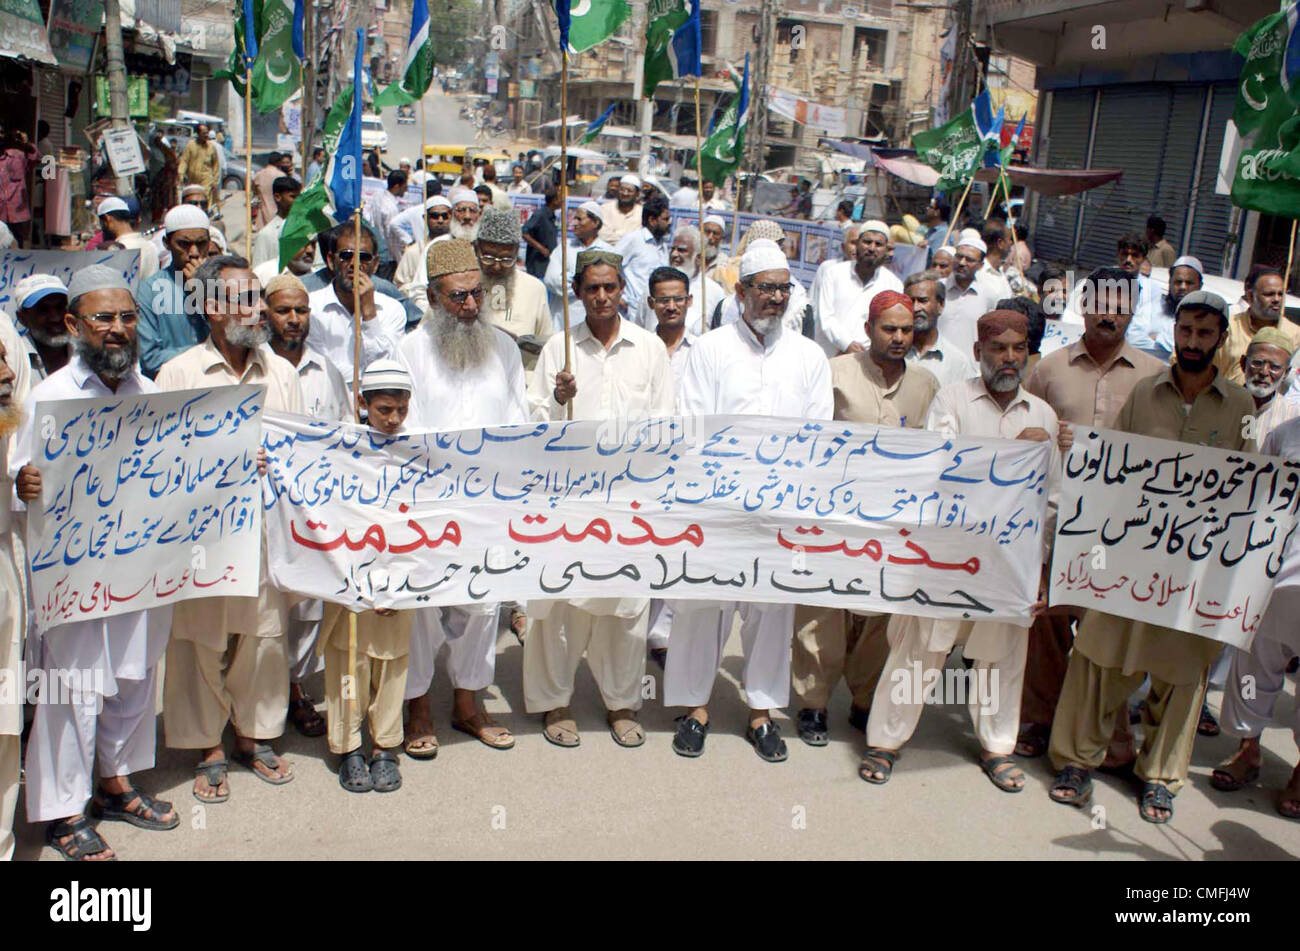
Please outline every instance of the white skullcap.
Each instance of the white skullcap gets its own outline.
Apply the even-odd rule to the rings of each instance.
[[[725,221],[720,216],[714,215],[708,215],[703,220],[702,224],[705,225],[713,224],[725,229],[726,225]]]
[[[594,201],[589,200],[581,203],[578,210],[580,210],[603,223],[603,218],[599,204]]]
[[[1202,264],[1198,258],[1188,255],[1183,255],[1176,259],[1171,266],[1170,270],[1176,267],[1184,266],[1189,267],[1196,271],[1199,275],[1204,276],[1204,270]]]
[[[399,165],[411,165],[411,160],[407,157],[404,156],[399,159]]]
[[[643,184],[641,179],[635,174],[629,173],[622,176],[620,180],[620,186],[625,185],[630,185],[638,189],[642,187]]]
[[[935,250],[933,256],[937,257],[942,254],[951,257],[955,255],[955,248],[951,245],[945,245]]]
[[[207,215],[202,209],[195,205],[181,204],[170,209],[164,217],[164,231],[168,234],[182,230],[195,229],[209,230],[210,222]]]
[[[965,246],[974,248],[984,254],[987,252],[987,246],[978,233],[973,229],[965,229],[959,236],[954,247],[960,247]]]
[[[411,377],[405,366],[397,360],[385,358],[372,361],[365,369],[361,378],[361,393],[379,390],[401,390],[412,393],[413,387]]]
[[[103,216],[113,212],[121,212],[130,213],[129,207],[125,201],[120,198],[115,196],[110,196],[99,203],[97,210],[97,216]]]
[[[445,197],[438,195],[429,198],[425,203],[425,209],[427,211],[436,207],[444,207],[450,210],[452,206],[450,201]]]
[[[205,197],[208,193],[205,186],[197,184],[191,184],[184,187],[182,191],[182,197],[191,193],[204,195]]]
[[[747,249],[740,262],[739,269],[739,277],[746,278],[765,271],[789,270],[789,263],[785,254],[775,242],[768,239],[758,239],[749,243]]]
[[[890,234],[889,226],[883,221],[873,219],[862,223],[859,229],[859,234],[864,234],[868,232],[874,232],[879,233],[888,238]]]
[[[479,205],[478,195],[470,189],[462,187],[456,187],[451,190],[449,199],[452,207],[464,203]]]

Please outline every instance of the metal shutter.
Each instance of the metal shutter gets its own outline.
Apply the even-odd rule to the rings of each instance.
[[[1092,89],[1059,90],[1054,93],[1048,131],[1049,151],[1044,165],[1053,168],[1083,168],[1086,160],[1092,109],[1095,94]],[[1037,257],[1044,260],[1069,262],[1079,205],[1077,195],[1058,198],[1040,196],[1030,239]]]
[[[66,145],[64,112],[66,105],[65,78],[58,70],[39,68],[36,71],[39,80],[38,111],[38,118],[46,121],[50,127],[50,143],[56,151]]]
[[[1118,182],[1087,193],[1083,215],[1084,220],[1077,263],[1083,269],[1116,263],[1116,239],[1127,231],[1142,232],[1155,201],[1174,90],[1168,83],[1107,87],[1102,90],[1091,165],[1095,168],[1124,168],[1124,176]]]
[[[1180,84],[1172,87],[1170,108],[1157,189],[1147,214],[1157,214],[1165,220],[1167,226],[1166,237],[1176,250],[1180,247],[1196,166],[1197,152],[1207,89],[1205,85]],[[1145,228],[1145,215],[1135,221],[1133,227],[1140,232]]]
[[[1229,196],[1215,194],[1215,181],[1227,121],[1231,118],[1237,94],[1236,84],[1227,83],[1213,85],[1209,120],[1198,187],[1196,208],[1188,248],[1179,252],[1195,255],[1212,273],[1227,273],[1222,263],[1228,237],[1232,206]]]

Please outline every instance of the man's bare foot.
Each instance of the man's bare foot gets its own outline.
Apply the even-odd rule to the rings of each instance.
[[[1222,791],[1234,791],[1254,782],[1259,776],[1262,759],[1258,738],[1245,738],[1232,756],[1214,769],[1210,778],[1211,786]]]
[[[274,753],[275,764],[273,768],[261,759],[253,755],[258,744],[257,740],[236,735],[235,752],[237,758],[241,756],[253,757],[248,762],[249,768],[257,773],[267,781],[277,783],[287,780],[292,774],[292,769],[288,761]]]
[[[230,790],[226,779],[224,750],[220,745],[205,751],[195,778],[193,789],[193,795],[201,801],[210,802],[228,798]],[[214,786],[209,779],[209,772],[214,778],[217,774],[216,769],[205,771],[201,768],[207,764],[216,764],[221,763],[220,782]]]
[[[104,847],[103,851],[90,854],[80,854],[80,846],[72,845],[75,855],[80,861],[95,862],[110,861],[116,857],[115,853],[104,838],[96,831],[91,829],[91,834],[97,837]],[[69,834],[55,837],[51,836],[46,839],[67,856],[69,847],[75,838],[75,834]],[[72,825],[84,820],[84,816],[80,814],[51,824],[51,829],[58,825],[67,824]]]
[[[1298,764],[1293,771],[1289,784],[1283,790],[1277,806],[1279,814],[1290,819],[1300,819],[1300,764]]]
[[[687,716],[694,719],[702,725],[706,725],[709,720],[707,707],[703,706],[699,706],[689,711]]]
[[[751,708],[749,711],[749,725],[751,729],[756,729],[763,724],[770,721],[769,711],[765,710],[760,710]]]

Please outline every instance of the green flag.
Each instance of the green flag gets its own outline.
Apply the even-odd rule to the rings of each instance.
[[[1259,20],[1238,38],[1233,50],[1244,59],[1232,121],[1243,138],[1243,146],[1235,168],[1231,196],[1233,203],[1239,206],[1291,218],[1300,218],[1300,119],[1297,115],[1296,89],[1287,74],[1295,71],[1295,64],[1287,60],[1288,48],[1295,29],[1295,6]]]
[[[386,87],[372,102],[377,111],[383,106],[413,104],[421,100],[431,84],[433,73],[434,52],[430,34],[430,18],[427,0],[414,0],[412,18],[407,47],[404,55],[402,78]]]
[[[746,55],[743,77],[739,83],[737,93],[720,120],[702,145],[700,152],[701,173],[704,180],[720,185],[739,168],[745,151],[745,137],[749,116],[749,54]]]
[[[985,149],[971,109],[967,107],[956,117],[943,125],[914,135],[911,141],[919,159],[939,173],[940,179],[935,187],[945,192],[963,189],[980,164]]]
[[[246,95],[245,70],[245,19],[242,2],[235,0],[234,47],[229,57],[225,68],[214,73],[214,78],[229,80],[237,95],[242,98]],[[255,6],[257,13],[254,18],[256,25],[260,20],[260,8]]]
[[[584,52],[608,40],[631,15],[631,8],[625,0],[575,0],[571,2],[569,14],[570,18],[569,37],[570,51],[574,53]],[[652,7],[664,0],[653,0]]]
[[[254,103],[260,113],[267,113],[278,109],[302,86],[302,65],[293,48],[293,27],[294,11],[293,0],[260,0],[258,54],[253,66],[252,77]]]
[[[279,242],[279,269],[283,270],[294,256],[316,235],[333,227],[336,223],[326,211],[331,205],[331,198],[325,180],[325,168],[314,178],[293,203],[282,230]],[[340,133],[347,121],[351,111],[352,83],[344,86],[326,118],[321,145],[329,155],[333,153]]]
[[[670,45],[676,30],[685,24],[690,16],[690,5],[688,0],[650,0],[647,10],[646,39],[644,66],[643,98],[652,99],[658,83],[676,78],[670,53]]]

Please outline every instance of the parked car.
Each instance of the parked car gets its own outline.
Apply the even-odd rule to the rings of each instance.
[[[389,137],[383,125],[382,119],[379,115],[367,114],[362,116],[361,123],[361,140],[362,148],[366,150],[375,149],[381,153],[388,151]]]

